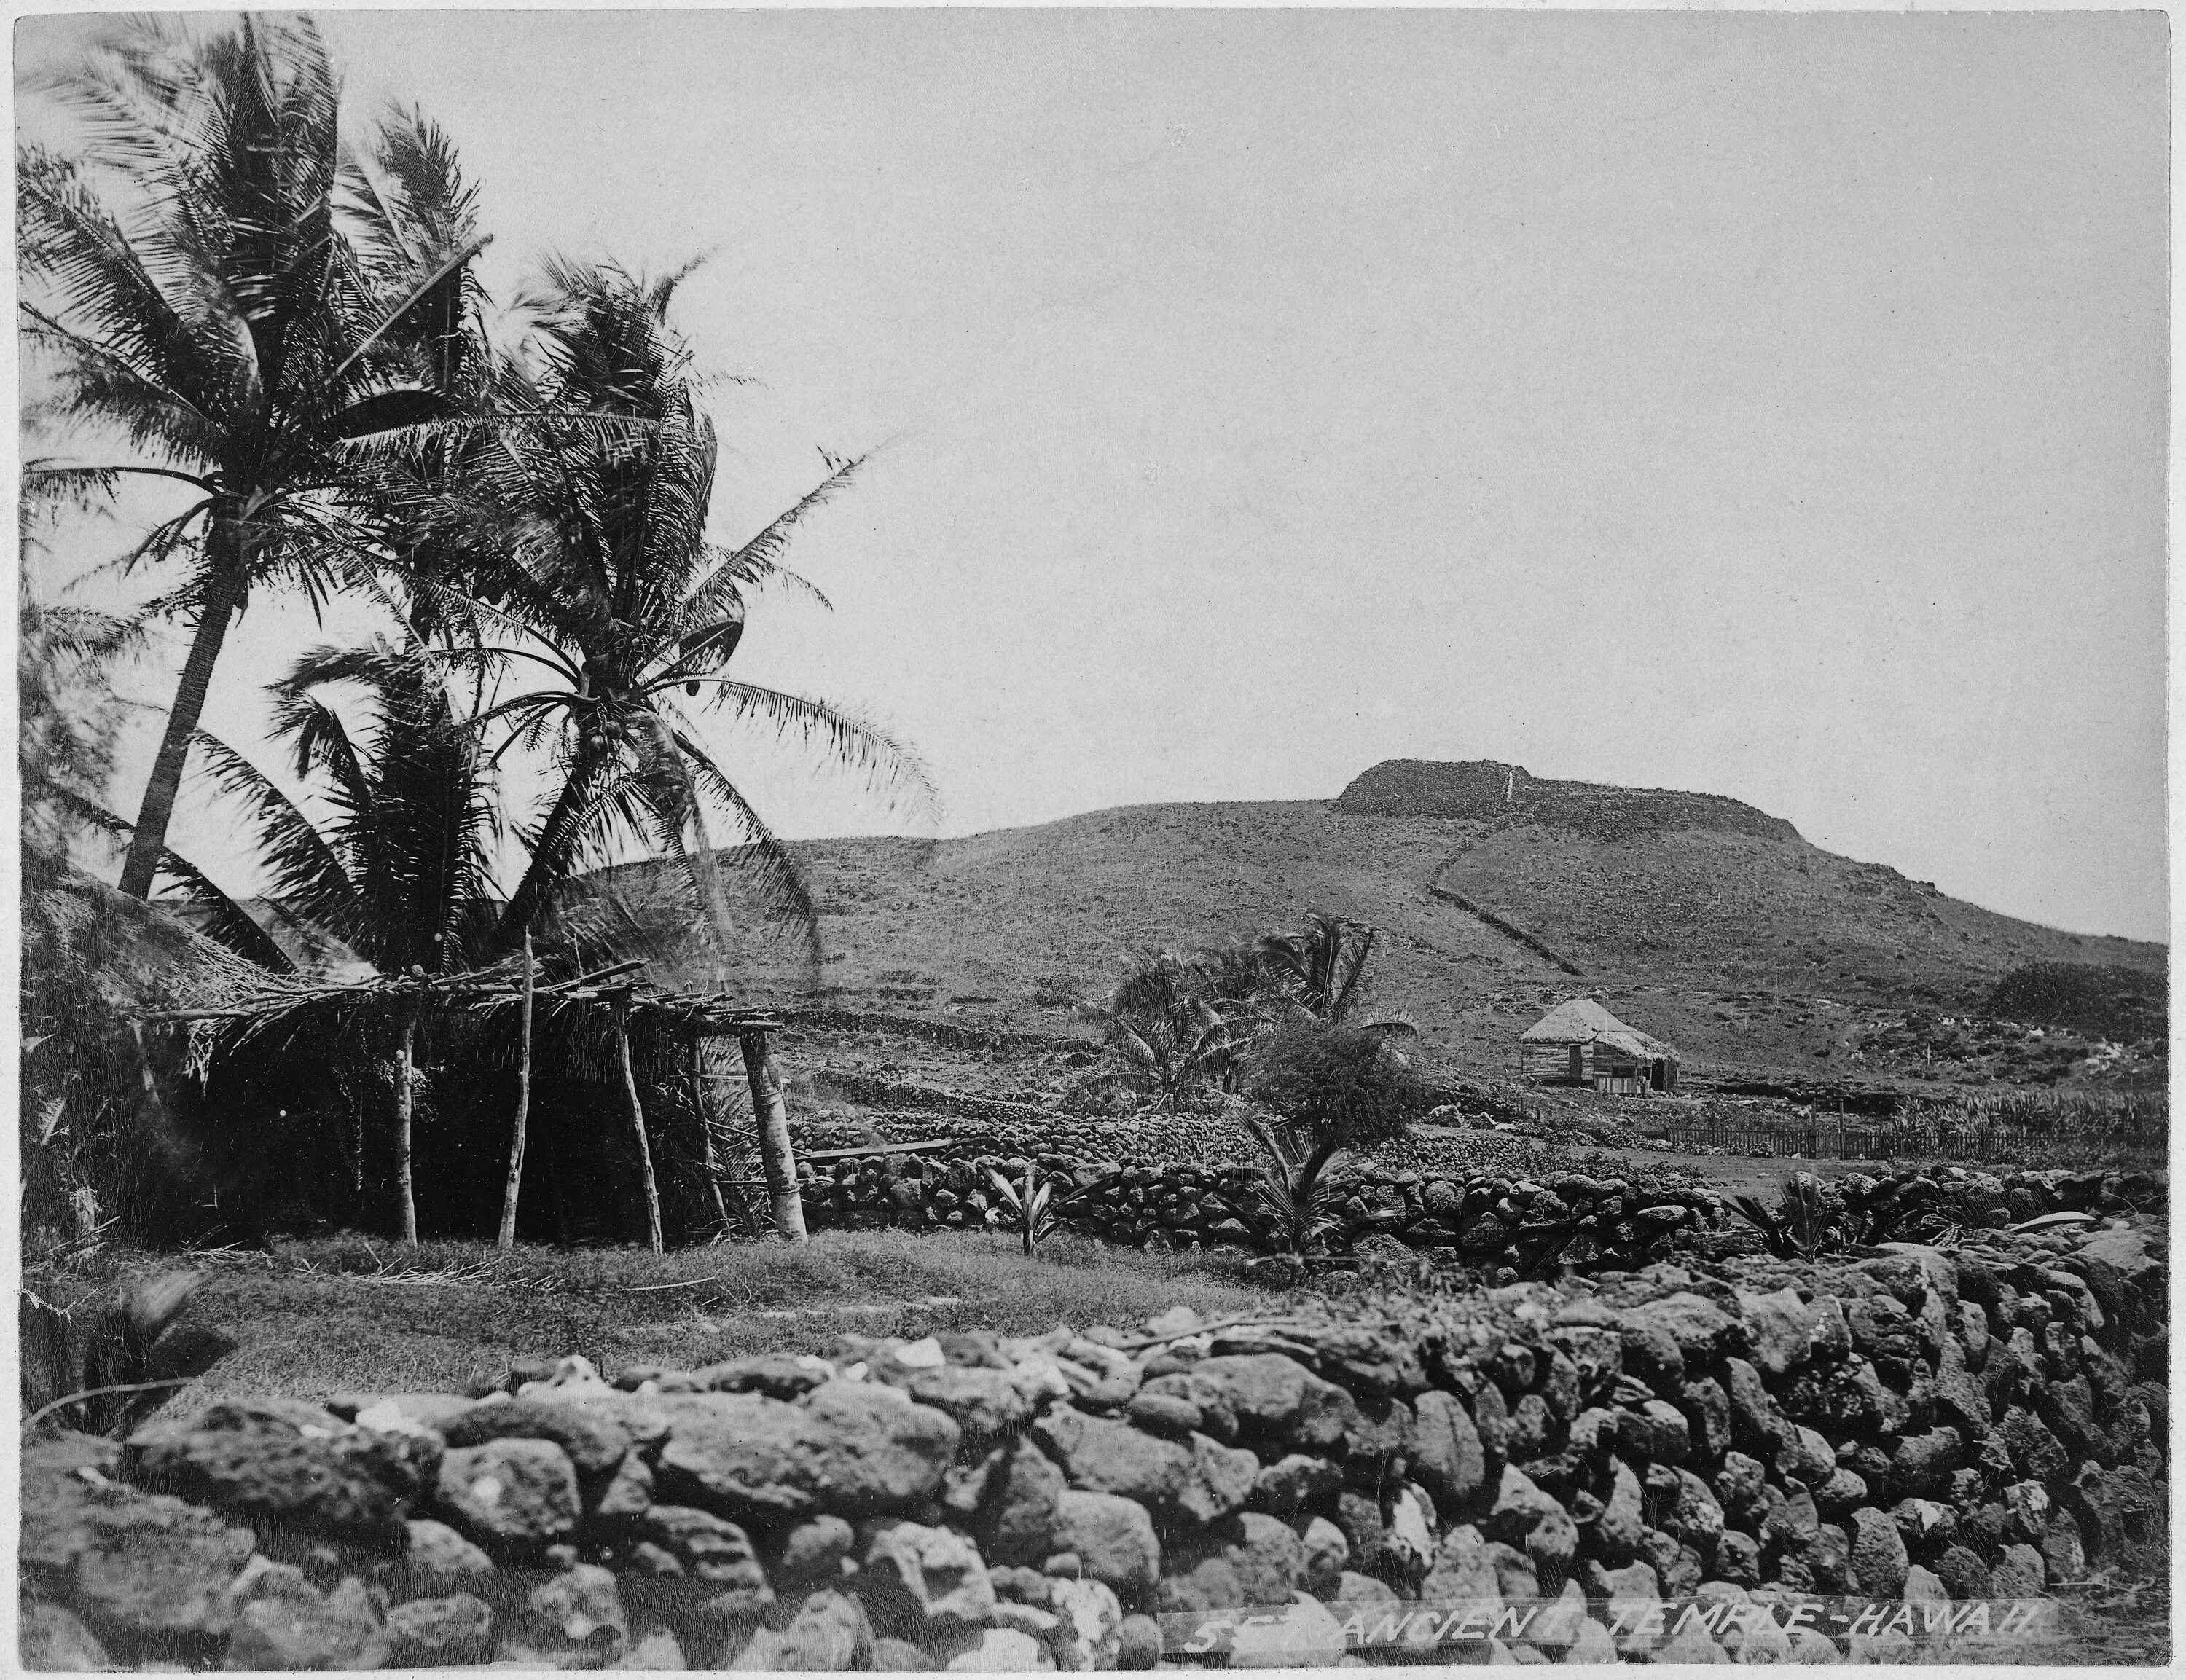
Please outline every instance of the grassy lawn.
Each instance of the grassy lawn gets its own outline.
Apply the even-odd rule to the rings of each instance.
[[[194,1412],[219,1393],[256,1392],[317,1397],[341,1389],[459,1391],[502,1374],[511,1356],[580,1352],[608,1375],[633,1361],[689,1367],[754,1351],[829,1352],[840,1334],[916,1336],[943,1330],[985,1327],[1003,1334],[1039,1333],[1058,1324],[1129,1325],[1179,1302],[1214,1316],[1250,1311],[1276,1298],[1247,1280],[1241,1257],[1139,1253],[1060,1236],[1029,1261],[1010,1238],[878,1230],[819,1234],[802,1246],[773,1243],[696,1247],[659,1257],[635,1249],[564,1250],[522,1246],[506,1253],[480,1244],[427,1243],[414,1250],[353,1237],[281,1244],[275,1254],[112,1255],[96,1271],[117,1276],[200,1264],[212,1274],[177,1327],[233,1343],[202,1379],[168,1400],[162,1414]]]

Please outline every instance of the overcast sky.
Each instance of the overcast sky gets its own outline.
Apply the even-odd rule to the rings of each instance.
[[[922,749],[955,834],[1147,800],[1326,798],[1381,758],[1500,758],[1543,776],[1720,792],[1792,820],[1810,839],[2004,911],[2079,930],[2165,938],[2166,21],[2161,14],[1940,15],[911,12],[725,14],[339,13],[323,20],[358,110],[399,96],[441,119],[485,187],[488,283],[502,300],[546,249],[662,268],[711,251],[680,315],[707,366],[759,382],[721,389],[723,535],[748,532],[821,472],[818,451],[890,447],[792,553],[837,606],[765,605],[745,639],[745,675],[864,706]],[[793,835],[868,832],[900,821],[849,784],[724,735],[759,806]],[[207,720],[249,737],[258,685],[312,627],[260,605],[232,638]],[[217,855],[228,829],[197,812],[177,837]],[[18,36],[32,70],[78,22]]]

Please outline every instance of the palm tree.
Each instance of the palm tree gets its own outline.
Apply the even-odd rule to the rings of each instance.
[[[1126,1072],[1095,1077],[1086,1086],[1123,1084],[1150,1090],[1162,1106],[1172,1106],[1202,1084],[1224,1077],[1241,1056],[1244,1043],[1230,1017],[1241,1006],[1211,1000],[1201,965],[1174,950],[1146,950],[1137,955],[1116,984],[1106,1005],[1080,1005],[1079,1014],[1100,1031],[1104,1044],[1126,1063]]]
[[[1317,911],[1309,914],[1305,927],[1296,932],[1264,936],[1258,947],[1269,973],[1290,991],[1305,1011],[1323,1020],[1342,1022],[1355,1000],[1377,933],[1373,927]]]
[[[339,941],[381,974],[442,975],[474,966],[496,918],[490,863],[502,825],[484,753],[450,695],[440,664],[423,651],[378,640],[356,648],[324,647],[307,652],[272,687],[275,738],[292,745],[294,771],[331,806],[331,820],[317,824],[252,761],[210,734],[197,736],[211,780],[242,807],[281,914],[314,935]],[[290,972],[294,963],[260,922],[187,859],[163,848],[161,864],[201,914],[205,932],[268,970]],[[403,1239],[418,1240],[409,1140],[414,1108],[416,1010],[400,1017],[396,1068],[396,1174]],[[365,695],[360,730],[353,731],[326,693],[346,686]],[[92,809],[88,813],[116,832],[128,829],[121,819]]]
[[[682,699],[799,736],[881,784],[930,799],[932,790],[914,756],[886,732],[839,707],[738,680],[727,669],[745,629],[747,591],[795,578],[777,562],[797,524],[850,481],[862,461],[828,458],[826,479],[743,545],[726,548],[706,537],[718,447],[684,344],[666,317],[681,273],[651,283],[616,266],[549,266],[547,294],[534,303],[535,347],[524,402],[535,413],[573,418],[498,438],[466,494],[491,508],[511,539],[497,557],[480,560],[467,601],[443,590],[433,597],[474,636],[483,661],[536,680],[480,716],[505,731],[496,753],[544,746],[552,755],[552,789],[526,837],[531,857],[493,938],[512,949],[555,889],[580,866],[631,837],[675,857],[724,945],[731,921],[714,858],[712,822],[726,823],[743,842],[737,856],[762,904],[793,919],[817,960],[816,916],[798,865],[707,746]]]
[[[498,436],[463,468],[458,493],[443,500],[497,540],[472,554],[462,592],[412,578],[412,591],[443,614],[447,638],[501,675],[522,670],[531,684],[483,711],[479,725],[503,731],[494,753],[546,748],[552,788],[524,835],[530,860],[490,938],[496,949],[514,949],[577,869],[631,840],[675,859],[699,902],[717,957],[729,944],[731,916],[713,849],[715,822],[741,837],[735,856],[762,907],[788,916],[818,963],[817,916],[801,870],[703,739],[684,700],[799,736],[884,786],[930,802],[933,791],[915,757],[883,731],[835,705],[738,680],[728,670],[744,630],[747,592],[775,580],[800,582],[777,561],[798,524],[850,481],[862,461],[828,458],[823,480],[741,546],[724,548],[706,536],[718,448],[686,345],[667,319],[681,272],[651,283],[616,266],[548,266],[546,294],[531,304],[535,333],[529,362],[504,372],[516,402],[552,421]],[[778,1101],[759,1106],[760,1151],[783,1235],[804,1236],[785,1112]]]
[[[81,143],[72,156],[29,146],[18,154],[22,331],[49,365],[53,389],[37,417],[121,435],[127,462],[42,468],[42,476],[106,490],[126,473],[187,484],[194,499],[143,535],[124,565],[188,557],[187,576],[149,609],[191,618],[195,626],[121,873],[125,892],[149,896],[208,687],[231,621],[257,586],[299,586],[317,600],[383,557],[353,497],[368,440],[448,419],[452,343],[462,335],[466,265],[479,248],[458,182],[423,168],[390,183],[378,165],[436,153],[420,119],[391,119],[373,154],[345,158],[338,137],[339,86],[317,31],[304,19],[246,14],[234,30],[196,42],[168,18],[126,24],[48,87],[81,121]]]

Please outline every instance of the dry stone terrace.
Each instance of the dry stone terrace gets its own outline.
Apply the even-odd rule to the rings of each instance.
[[[1012,1669],[1143,1667],[1208,1650],[1245,1664],[1417,1658],[1523,1661],[1903,1659],[1917,1649],[1972,1661],[2010,1655],[1987,1612],[1851,1624],[1811,1613],[1849,1597],[1894,1607],[2015,1604],[2167,1556],[2166,1261],[2147,1223],[2125,1217],[2077,1236],[1977,1232],[1953,1252],[1894,1244],[1819,1263],[1659,1263],[1606,1280],[1528,1283],[1439,1298],[1389,1292],[1286,1319],[1206,1324],[1179,1308],[1141,1325],[1007,1340],[978,1332],[735,1359],[692,1371],[636,1367],[605,1381],[580,1360],[521,1362],[490,1395],[343,1394],[309,1402],[238,1399],[115,1443],[61,1434],[31,1443],[24,1459],[25,1660],[39,1666],[172,1662],[254,1668],[510,1662],[529,1666]]]
[[[991,1173],[1017,1184],[1029,1168],[1057,1185],[1056,1218],[1066,1227],[1120,1245],[1193,1247],[1215,1244],[1253,1245],[1249,1191],[1262,1169],[1237,1162],[1131,1162],[1030,1151],[1023,1142],[969,1136],[916,1154],[884,1147],[800,1163],[800,1188],[810,1227],[978,1229],[1003,1219]],[[1595,1272],[1643,1266],[1676,1242],[1731,1235],[1721,1193],[1662,1172],[1630,1179],[1567,1173],[1542,1183],[1485,1173],[1454,1175],[1369,1165],[1345,1173],[1331,1196],[1333,1248],[1362,1249],[1376,1238],[1415,1251],[1533,1274],[1556,1263]],[[1968,1228],[2006,1225],[2064,1211],[2112,1215],[2162,1202],[2166,1180],[2161,1173],[1938,1168],[1858,1179],[1883,1202],[1925,1185],[1939,1195],[1951,1220]]]

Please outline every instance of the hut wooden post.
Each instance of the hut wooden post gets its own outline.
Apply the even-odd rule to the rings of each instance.
[[[782,1087],[770,1061],[765,1026],[746,1022],[738,1028],[738,1036],[752,1095],[754,1119],[777,1234],[795,1242],[806,1240],[806,1233]]]
[[[726,1231],[728,1220],[721,1185],[720,1168],[711,1129],[705,1095],[703,1062],[704,1037],[695,1030],[690,1037],[688,1072],[693,1111],[702,1143],[703,1168],[709,1196],[721,1229]]]
[[[412,1002],[401,1013],[397,1054],[395,1167],[401,1241],[414,1247],[419,1240],[413,1187],[412,1136],[414,1105],[415,1040],[420,1005]]]
[[[497,1244],[503,1251],[513,1247],[521,1178],[527,1141],[528,1112],[530,1092],[535,975],[532,937],[527,927],[524,938],[524,978],[519,1049],[519,1079],[510,1158]]]
[[[618,1059],[631,1120],[636,1142],[647,1212],[649,1245],[653,1253],[664,1252],[663,1230],[658,1187],[630,1046],[628,1001],[626,996],[615,1005],[614,1025]]]

